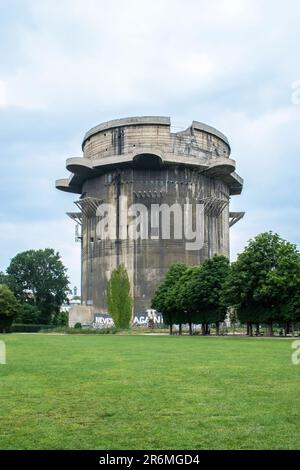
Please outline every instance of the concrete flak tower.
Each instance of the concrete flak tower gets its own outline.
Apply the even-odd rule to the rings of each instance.
[[[229,255],[229,228],[243,216],[243,212],[229,212],[230,196],[241,194],[243,181],[235,172],[235,161],[230,158],[231,149],[227,138],[216,129],[200,122],[195,121],[185,130],[173,133],[170,127],[170,118],[146,116],[117,119],[103,123],[89,130],[84,137],[82,145],[83,157],[67,159],[66,166],[71,173],[70,178],[57,180],[56,187],[60,190],[80,195],[75,203],[79,210],[67,214],[82,226],[78,237],[81,242],[81,283],[82,305],[70,311],[70,325],[79,322],[93,323],[95,315],[107,313],[106,298],[106,285],[112,271],[121,263],[125,265],[130,279],[134,304],[134,313],[141,314],[150,308],[152,295],[172,263],[181,262],[194,266],[215,254]],[[187,204],[198,204],[203,207],[203,242],[198,249],[187,249],[187,240],[178,236],[178,224],[173,216],[174,204],[186,211]],[[124,218],[124,200],[127,207],[145,207],[149,214],[145,233],[137,238],[128,236],[132,217]],[[110,205],[113,209],[115,236],[109,238],[101,236],[98,229],[99,218],[99,206]],[[170,237],[166,236],[161,227],[154,226],[150,209],[155,206],[161,215],[165,210],[170,222]],[[190,220],[194,226],[196,216],[194,211]]]

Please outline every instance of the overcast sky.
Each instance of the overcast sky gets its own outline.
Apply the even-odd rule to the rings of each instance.
[[[69,272],[72,286],[80,284],[80,246],[74,242],[74,224],[64,213],[74,210],[73,202],[78,196],[55,191],[55,179],[67,176],[65,158],[81,155],[81,141],[86,130],[102,121],[133,115],[163,115],[171,117],[174,128],[188,127],[193,119],[215,126],[228,136],[237,168],[245,183],[242,195],[232,198],[231,210],[246,210],[245,218],[231,229],[231,258],[235,258],[250,238],[263,231],[272,230],[300,245],[299,172],[300,104],[296,104],[300,95],[295,87],[300,87],[300,2],[291,0],[286,2],[262,0],[57,0],[0,0],[0,135],[1,141],[0,270],[6,268],[10,260],[17,252],[33,248],[53,247],[60,252]]]

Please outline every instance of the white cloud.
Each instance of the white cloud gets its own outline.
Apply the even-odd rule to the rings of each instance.
[[[0,80],[0,108],[3,107],[5,107],[7,104],[7,96],[6,83],[2,80]]]
[[[300,228],[298,224],[294,225],[287,222],[290,220],[299,220],[300,216],[300,208],[294,207],[281,208],[275,205],[274,208],[253,208],[252,210],[245,214],[244,218],[230,229],[231,259],[233,261],[235,260],[238,253],[242,252],[245,246],[251,238],[262,232],[271,231],[278,233],[283,238],[295,243],[300,250]]]
[[[216,0],[211,3],[189,0],[183,9],[182,1],[167,0],[148,2],[146,9],[144,2],[133,0],[126,2],[120,0],[109,2],[94,0],[81,1],[77,0],[63,1],[54,8],[52,1],[31,2],[32,15],[36,28],[23,28],[19,46],[24,60],[8,78],[9,104],[13,106],[46,108],[67,105],[75,107],[85,102],[92,102],[103,106],[150,103],[180,96],[197,91],[209,90],[215,85],[220,87],[223,80],[233,80],[249,71],[250,57],[253,51],[251,43],[244,44],[236,40],[235,34],[247,34],[252,28],[261,26],[263,18],[260,5],[256,2],[256,10],[249,0]],[[224,42],[222,34],[227,38]]]
[[[299,126],[300,114],[300,108],[292,105],[281,107],[275,107],[271,110],[251,115],[245,110],[244,112],[226,111],[219,117],[220,126],[224,129],[231,135],[231,139],[235,150],[247,153],[255,148],[255,153],[250,160],[254,163],[256,156],[264,153],[266,159],[261,164],[267,163],[268,157],[274,159],[282,150],[280,143],[282,135],[291,134],[292,129],[294,130]]]

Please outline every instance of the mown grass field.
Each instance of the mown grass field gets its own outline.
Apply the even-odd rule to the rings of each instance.
[[[209,338],[194,337],[91,335],[68,336],[11,334],[0,337],[7,345],[7,365],[0,365],[0,449],[300,449],[300,366],[291,365],[291,341],[283,339]]]

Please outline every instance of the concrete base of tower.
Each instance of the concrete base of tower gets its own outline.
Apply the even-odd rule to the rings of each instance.
[[[92,324],[94,321],[94,316],[93,307],[81,305],[79,305],[71,308],[69,312],[69,327],[74,327],[76,323],[87,324]]]

